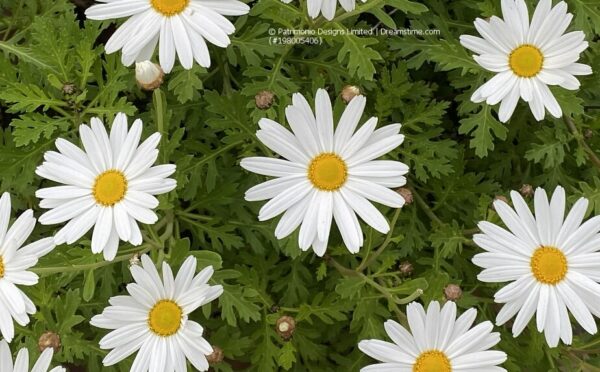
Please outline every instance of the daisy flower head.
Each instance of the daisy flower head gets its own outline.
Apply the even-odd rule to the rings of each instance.
[[[374,201],[397,209],[404,205],[404,198],[388,187],[399,187],[406,183],[405,175],[408,171],[408,166],[400,162],[391,160],[374,160],[399,146],[405,138],[399,132],[400,124],[388,125],[376,130],[377,118],[370,118],[354,133],[360,121],[366,102],[365,96],[358,96],[351,100],[343,113],[335,130],[331,102],[325,89],[319,89],[316,93],[314,114],[305,97],[298,93],[293,95],[292,105],[286,107],[286,116],[292,132],[270,119],[260,119],[257,136],[265,145],[284,158],[252,157],[243,159],[240,166],[255,173],[276,178],[253,187],[246,192],[246,200],[257,201],[272,199],[261,208],[258,218],[262,221],[270,219],[283,213],[274,234],[279,240],[289,235],[300,225],[299,245],[302,250],[307,250],[311,247],[318,256],[323,256],[327,247],[332,221],[338,226],[345,244],[350,252],[356,253],[363,244],[363,236],[357,215],[377,231],[387,233],[390,227],[384,216],[369,201]]]
[[[235,26],[224,16],[237,16],[249,13],[249,7],[241,1],[235,0],[98,0],[102,3],[94,5],[86,10],[86,17],[95,20],[104,20],[128,17],[124,24],[113,34],[105,46],[106,53],[113,53],[122,49],[122,61],[125,66],[151,59],[158,43],[160,65],[165,72],[171,72],[177,55],[182,66],[186,69],[191,69],[195,61],[203,67],[209,67],[211,63],[207,42],[223,48],[230,44],[229,36],[235,32]]]
[[[527,102],[536,120],[543,120],[545,116],[545,109],[556,118],[562,117],[562,110],[548,86],[557,85],[569,90],[577,90],[581,85],[575,76],[592,74],[592,70],[588,65],[577,63],[581,53],[589,46],[582,31],[565,32],[574,16],[567,12],[567,4],[563,1],[552,7],[552,0],[539,0],[530,23],[527,5],[524,0],[502,0],[501,4],[504,20],[494,16],[488,21],[479,18],[474,21],[475,27],[482,38],[463,34],[460,38],[461,44],[475,53],[474,59],[482,67],[497,74],[476,90],[470,99],[474,102],[486,102],[492,106],[500,102],[499,121],[506,122],[511,118],[520,97]]]
[[[114,365],[137,351],[131,371],[187,372],[186,359],[199,371],[206,371],[209,367],[206,357],[214,351],[211,345],[204,339],[202,326],[188,318],[189,314],[199,307],[212,301],[223,293],[223,286],[206,284],[213,274],[212,266],[206,267],[196,275],[196,259],[191,256],[185,260],[175,278],[169,265],[163,261],[161,279],[154,264],[146,254],[141,257],[142,266],[134,265],[129,268],[135,282],[127,285],[129,295],[115,296],[109,300],[110,305],[99,315],[94,316],[90,321],[93,326],[113,330],[100,340],[100,348],[105,349],[112,349],[102,361],[105,366]]]
[[[39,258],[45,255],[55,248],[53,238],[45,238],[24,246],[23,245],[34,229],[36,222],[32,210],[28,210],[23,213],[9,226],[11,211],[11,201],[9,193],[4,193],[0,198],[0,332],[6,341],[11,342],[14,336],[14,327],[13,320],[23,327],[29,323],[29,314],[36,313],[36,307],[28,297],[17,285],[32,286],[38,283],[38,275],[27,270],[36,265]]]
[[[474,242],[487,252],[473,256],[473,263],[485,269],[477,276],[480,281],[493,283],[511,282],[495,293],[495,302],[505,304],[497,315],[496,323],[500,326],[516,315],[512,330],[515,337],[521,333],[535,313],[538,332],[543,332],[549,346],[556,347],[560,338],[566,344],[572,344],[572,330],[568,312],[572,314],[575,320],[590,334],[596,334],[597,328],[592,314],[600,317],[600,257],[600,216],[595,216],[582,224],[588,205],[587,199],[582,198],[577,201],[565,218],[565,190],[558,186],[550,199],[542,188],[536,189],[534,199],[535,217],[531,212],[524,200],[518,192],[512,191],[511,196],[514,209],[500,199],[494,202],[495,209],[508,230],[486,221],[480,222],[479,227],[482,233],[474,235]]]
[[[438,372],[507,371],[497,366],[507,360],[507,356],[504,352],[490,349],[500,342],[500,334],[492,331],[493,325],[489,320],[472,327],[476,317],[476,311],[473,307],[456,319],[457,310],[454,302],[448,300],[440,310],[440,304],[436,301],[431,301],[426,312],[421,304],[413,302],[407,306],[407,314],[410,332],[395,321],[389,320],[383,325],[392,343],[375,339],[359,341],[358,347],[364,353],[381,362],[363,367],[360,372],[379,372],[383,371],[396,372]]]
[[[109,136],[100,118],[92,118],[90,126],[82,124],[79,129],[83,150],[66,140],[59,137],[55,143],[59,152],[49,151],[44,154],[44,162],[36,170],[37,175],[63,185],[36,190],[36,196],[41,199],[40,206],[49,210],[42,215],[39,220],[44,226],[69,221],[54,237],[56,244],[71,244],[77,241],[93,227],[91,247],[93,253],[103,252],[105,260],[114,260],[120,239],[136,246],[142,244],[142,236],[137,222],[154,225],[158,218],[152,210],[160,204],[154,195],[163,194],[176,188],[176,181],[167,177],[175,172],[175,165],[170,164],[153,166],[158,156],[158,145],[162,136],[156,132],[140,144],[143,123],[138,118],[128,131],[127,116],[121,112],[115,117]]]
[[[44,350],[31,369],[29,369],[29,353],[27,348],[21,348],[18,353],[14,363],[11,354],[8,343],[3,339],[0,343],[0,371],[5,372],[66,372],[65,368],[59,366],[49,370],[54,351],[51,347],[44,349]]]
[[[332,20],[334,17],[336,12],[337,2],[339,2],[343,9],[347,12],[353,11],[355,8],[355,0],[309,0],[307,2],[308,13],[311,18],[316,19],[321,13],[328,20]],[[287,4],[293,0],[281,0]],[[367,0],[361,0],[364,4]]]

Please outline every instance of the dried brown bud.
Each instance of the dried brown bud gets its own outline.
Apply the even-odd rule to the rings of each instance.
[[[396,192],[402,196],[405,201],[405,204],[410,205],[408,204],[412,204],[413,200],[413,195],[410,189],[409,189],[405,187],[401,187],[401,188],[396,189]]]
[[[276,325],[276,330],[279,335],[285,340],[289,340],[292,336],[295,330],[296,324],[294,318],[287,316],[282,316],[277,320]]]
[[[65,83],[62,88],[63,94],[67,95],[71,95],[75,93],[77,88],[76,87],[74,84],[70,83]]]
[[[130,258],[129,263],[129,267],[137,265],[139,265],[140,261],[140,257],[139,253],[134,253],[132,257]]]
[[[223,351],[220,347],[212,345],[212,349],[213,347],[213,352],[209,355],[206,356],[208,363],[212,365],[217,364],[223,361],[224,357],[224,355]]]
[[[359,88],[355,86],[351,85],[346,85],[342,90],[340,95],[342,99],[345,103],[349,103],[353,98],[361,94],[361,92]]]
[[[137,83],[142,89],[150,91],[159,88],[163,82],[164,73],[161,67],[157,64],[150,61],[145,61],[136,63],[135,71]]]
[[[404,276],[408,276],[412,274],[413,270],[413,265],[408,261],[404,261],[399,265],[399,269],[402,275]]]
[[[274,101],[274,95],[272,92],[264,90],[259,92],[255,95],[255,101],[256,107],[262,110],[265,110],[271,107]]]
[[[496,195],[498,196],[495,196],[494,201],[498,200],[502,201],[506,203],[508,203],[508,199],[504,196],[500,195]]]
[[[534,190],[531,184],[523,184],[521,188],[520,189],[520,193],[525,197],[532,197],[534,194]]]
[[[444,294],[446,299],[450,301],[456,301],[461,298],[462,294],[462,290],[459,285],[453,284],[448,284],[444,289]]]
[[[41,335],[38,341],[38,345],[40,352],[41,352],[48,348],[53,348],[55,354],[60,350],[61,344],[59,335],[51,331],[47,331]]]
[[[594,134],[593,130],[588,128],[584,132],[584,136],[586,139],[590,139],[592,138]]]

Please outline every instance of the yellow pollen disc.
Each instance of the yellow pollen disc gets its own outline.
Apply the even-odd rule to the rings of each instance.
[[[424,351],[426,352],[421,353],[413,365],[412,372],[451,372],[452,369],[449,358],[442,352],[436,350]]]
[[[128,184],[125,175],[117,170],[109,170],[96,177],[93,189],[93,195],[97,203],[106,206],[111,206],[123,200],[127,191]]]
[[[182,12],[188,7],[190,0],[151,0],[151,4],[154,9],[158,12],[168,17],[176,15]]]
[[[542,69],[544,60],[544,57],[542,53],[536,46],[525,44],[518,47],[512,51],[509,57],[509,65],[512,71],[518,76],[528,78],[536,76]]]
[[[530,265],[534,277],[540,282],[546,284],[556,284],[563,280],[566,275],[568,269],[568,265],[566,257],[562,251],[554,247],[543,246],[535,250],[535,251],[531,258]]]
[[[316,188],[325,191],[334,191],[340,188],[347,181],[347,166],[343,159],[334,153],[323,153],[311,160],[308,170],[308,178]]]
[[[148,323],[151,331],[160,336],[170,336],[174,334],[179,330],[183,313],[181,307],[171,300],[161,300],[152,308],[149,314]]]
[[[5,274],[5,268],[4,261],[2,256],[0,256],[0,278],[3,278]]]

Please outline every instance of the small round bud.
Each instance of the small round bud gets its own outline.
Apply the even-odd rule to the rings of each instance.
[[[65,83],[62,88],[62,90],[63,94],[68,95],[73,95],[76,91],[77,89],[75,85],[71,83]]]
[[[256,107],[262,110],[265,110],[271,107],[274,101],[274,95],[272,92],[264,90],[259,92],[255,95],[255,101]]]
[[[399,265],[399,269],[400,273],[404,276],[408,276],[412,274],[413,270],[414,269],[412,264],[408,261],[404,261]]]
[[[292,336],[295,330],[296,324],[294,318],[287,316],[282,316],[277,320],[276,325],[276,330],[279,335],[285,340],[289,340]]]
[[[494,200],[498,200],[502,201],[506,203],[508,203],[508,199],[504,196],[502,195],[499,195],[495,196]]]
[[[359,88],[355,86],[351,85],[346,85],[342,90],[340,95],[342,99],[345,103],[349,103],[353,98],[361,94],[361,92]]]
[[[594,134],[593,130],[588,128],[584,132],[584,136],[586,139],[590,139],[592,138]]]
[[[211,365],[217,364],[223,361],[224,357],[224,353],[222,349],[220,347],[212,345],[212,349],[213,347],[213,352],[209,355],[206,356],[207,362]]]
[[[59,351],[61,347],[61,343],[59,335],[50,331],[48,331],[43,333],[40,337],[38,341],[38,347],[41,352],[48,348],[53,348],[55,354]]]
[[[444,289],[444,294],[446,299],[450,301],[456,301],[461,298],[462,294],[462,290],[459,285],[453,284],[448,284]]]
[[[532,197],[534,194],[534,190],[531,184],[523,184],[519,191],[520,191],[521,195],[522,195],[525,197]]]
[[[140,257],[139,253],[134,253],[132,257],[130,258],[129,263],[129,267],[130,267],[134,266],[139,265],[140,261]]]
[[[410,189],[409,189],[405,187],[401,187],[401,188],[396,189],[396,192],[402,196],[405,201],[405,205],[406,203],[408,205],[413,203],[413,195]]]
[[[271,306],[269,310],[272,313],[276,313],[278,312],[280,308],[279,306],[274,304],[274,305]]]
[[[163,82],[164,73],[161,67],[157,64],[150,61],[145,61],[136,63],[135,71],[136,77],[137,82],[140,87],[145,90],[151,91],[160,87]]]

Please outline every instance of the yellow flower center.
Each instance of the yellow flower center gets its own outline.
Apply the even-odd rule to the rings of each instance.
[[[562,251],[554,247],[543,246],[535,250],[535,251],[531,258],[530,265],[534,277],[540,282],[546,284],[556,284],[563,280],[566,275],[568,269],[568,265],[566,257]]]
[[[542,69],[544,60],[544,57],[542,53],[536,46],[525,44],[518,47],[512,51],[509,57],[509,65],[513,72],[518,76],[528,78],[536,76]]]
[[[173,16],[178,14],[185,10],[188,7],[190,0],[151,0],[151,4],[154,9],[158,12],[162,14],[167,17]]]
[[[148,323],[151,331],[160,336],[170,336],[174,334],[179,330],[183,313],[181,307],[171,300],[161,300],[154,305],[149,314]]]
[[[322,153],[314,158],[310,163],[308,170],[308,178],[316,188],[325,191],[334,191],[340,188],[347,181],[347,166],[343,159],[334,153]]]
[[[451,372],[452,370],[449,358],[442,352],[437,350],[424,351],[426,352],[421,353],[413,365],[412,372]]]
[[[0,278],[3,278],[5,274],[5,269],[4,260],[2,256],[0,256]]]
[[[117,170],[109,170],[97,176],[94,184],[93,191],[93,195],[97,203],[106,206],[111,206],[123,200],[127,191],[128,183],[123,173]]]

